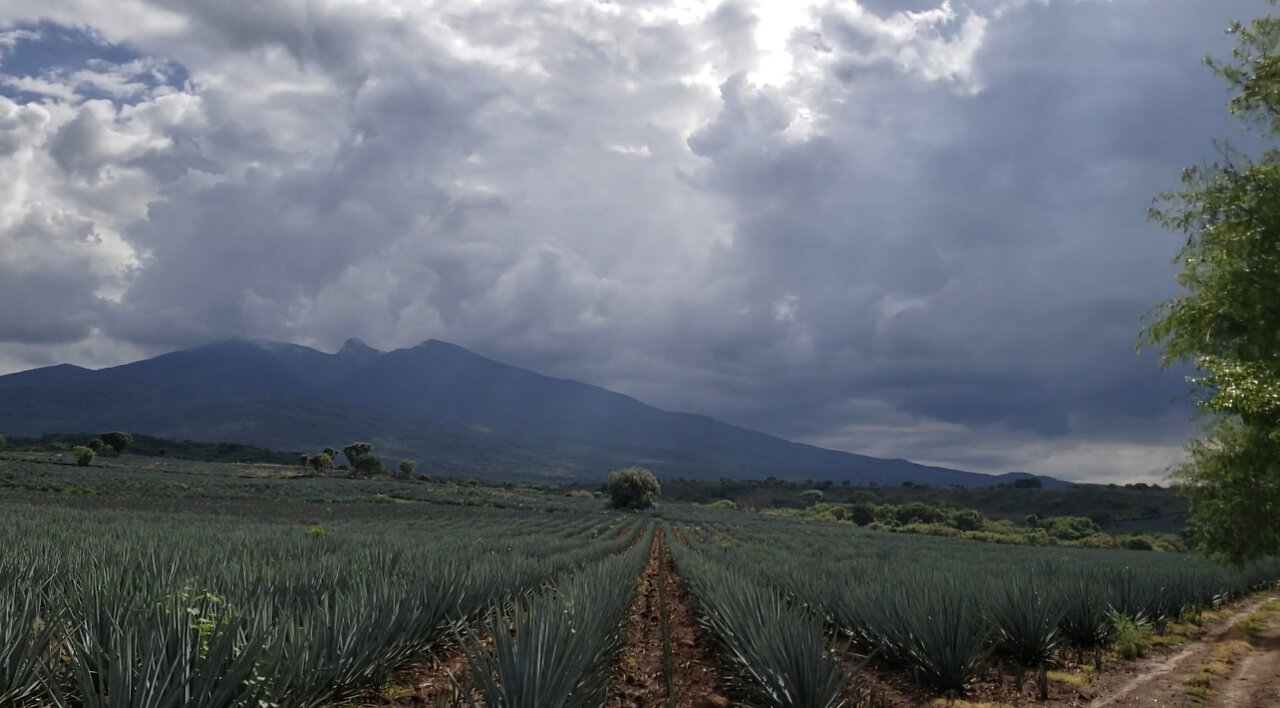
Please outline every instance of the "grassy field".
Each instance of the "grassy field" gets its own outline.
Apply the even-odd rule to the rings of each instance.
[[[0,674],[0,706],[345,706],[368,705],[608,706],[656,703],[773,706],[912,705],[929,697],[987,691],[995,667],[1039,677],[1050,694],[1049,672],[1112,660],[1129,626],[1153,631],[1275,583],[1280,565],[1233,569],[1210,565],[1185,554],[1004,546],[957,539],[879,532],[842,523],[814,522],[667,501],[644,513],[610,511],[590,494],[469,483],[315,477],[289,465],[213,463],[124,455],[79,468],[53,453],[0,456]]]

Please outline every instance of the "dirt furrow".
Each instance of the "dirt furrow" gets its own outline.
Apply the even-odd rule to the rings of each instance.
[[[665,534],[659,530],[628,621],[626,644],[620,655],[611,686],[608,708],[699,708],[730,705],[719,693],[720,681],[709,646],[697,621],[687,593],[666,549]]]
[[[360,704],[361,708],[369,708],[387,706],[420,706],[444,708],[463,705],[463,696],[454,679],[462,680],[469,671],[469,662],[465,652],[460,648],[456,648],[440,657],[424,657],[394,672],[387,685],[382,687],[377,695],[368,696]]]

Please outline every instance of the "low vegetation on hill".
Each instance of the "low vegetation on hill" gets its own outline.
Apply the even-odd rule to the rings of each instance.
[[[259,447],[234,443],[211,443],[186,440],[172,440],[148,435],[132,434],[127,446],[129,452],[140,456],[161,457],[210,462],[220,462],[292,464],[298,459],[298,453],[279,452]],[[33,437],[10,437],[0,451],[15,452],[70,452],[75,446],[84,445],[89,446],[95,439],[102,445],[104,433],[57,433]]]

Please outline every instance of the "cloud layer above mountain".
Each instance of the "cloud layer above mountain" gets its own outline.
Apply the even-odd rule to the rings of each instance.
[[[1265,12],[1261,0],[850,0],[822,2],[280,1],[235,7],[217,0],[12,1],[0,8],[0,278],[0,372],[65,361],[97,367],[234,335],[287,340],[331,349],[352,335],[385,349],[441,338],[508,362],[615,388],[665,408],[705,412],[738,424],[841,449],[987,471],[1023,470],[1081,479],[1159,479],[1188,430],[1184,381],[1132,352],[1141,314],[1174,290],[1170,260],[1181,239],[1145,222],[1151,196],[1175,184],[1181,167],[1214,157],[1210,138],[1235,135],[1221,88],[1200,58],[1230,51],[1227,22]]]

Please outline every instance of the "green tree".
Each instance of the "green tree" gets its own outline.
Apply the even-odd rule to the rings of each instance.
[[[355,458],[363,455],[372,454],[373,447],[370,443],[364,442],[354,442],[344,447],[342,452],[351,466],[355,467]]]
[[[86,446],[75,446],[72,451],[75,454],[78,466],[88,466],[94,461],[96,454],[94,450]]]
[[[824,497],[823,491],[816,489],[810,489],[802,492],[800,496],[804,503],[810,506],[822,501]]]
[[[99,438],[94,438],[86,442],[87,447],[96,453],[100,453],[104,447],[103,441]]]
[[[1206,420],[1201,438],[1188,443],[1189,460],[1174,471],[1174,478],[1190,503],[1197,547],[1204,552],[1236,562],[1280,554],[1280,319],[1280,153],[1280,19],[1269,14],[1247,24],[1231,25],[1238,42],[1230,61],[1208,60],[1211,69],[1230,86],[1229,111],[1253,131],[1263,147],[1259,156],[1249,158],[1222,141],[1218,163],[1184,170],[1181,189],[1158,196],[1150,215],[1158,223],[1187,237],[1174,262],[1183,265],[1178,280],[1183,292],[1153,309],[1138,345],[1162,347],[1162,364],[1189,363],[1196,368],[1197,405]]]
[[[131,433],[120,431],[112,431],[101,434],[100,438],[105,445],[112,448],[118,457],[133,441],[133,437]]]
[[[318,474],[332,471],[332,457],[327,451],[321,452],[309,458],[308,463],[314,470]]]
[[[373,446],[366,442],[355,442],[343,448],[343,453],[350,464],[353,476],[371,477],[375,475],[386,474],[386,469],[380,457],[373,453]]]
[[[418,463],[412,459],[404,459],[399,462],[398,469],[402,477],[410,478],[414,476]]]
[[[656,502],[660,494],[660,486],[658,480],[649,470],[639,467],[628,467],[611,472],[608,481],[608,489],[611,507],[623,509],[642,509],[652,507]]]

